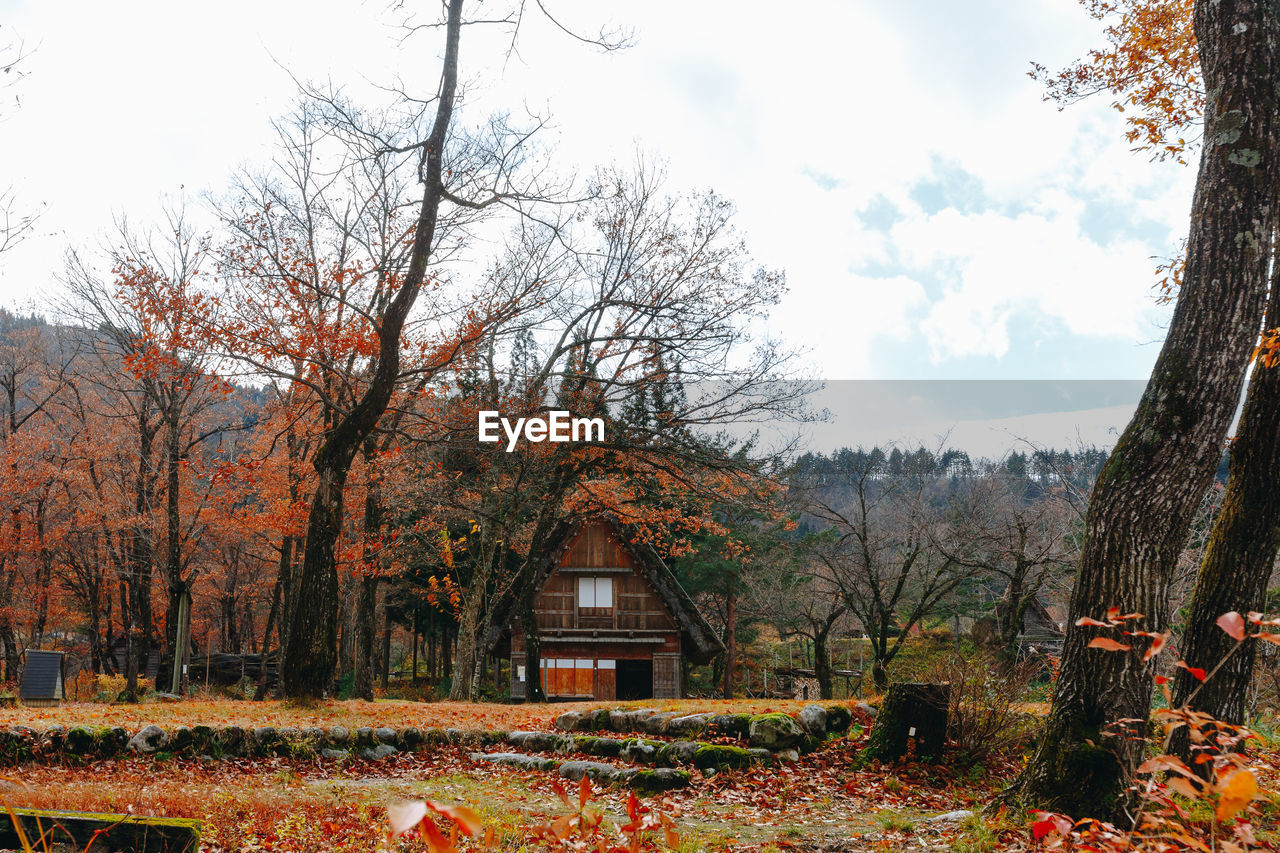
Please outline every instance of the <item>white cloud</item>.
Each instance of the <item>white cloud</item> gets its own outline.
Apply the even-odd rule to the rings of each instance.
[[[1153,310],[1150,288],[1153,279],[1149,248],[1134,241],[1119,241],[1103,246],[1082,235],[1079,224],[1080,201],[1060,194],[1042,198],[1037,210],[1012,217],[993,212],[962,214],[952,208],[895,225],[891,238],[911,269],[933,271],[944,281],[942,297],[933,302],[920,326],[934,362],[973,355],[1003,357],[1010,351],[1010,324],[1030,325],[1043,337],[1064,328],[1070,335],[1139,340],[1148,328]]]
[[[585,170],[612,159],[629,159],[637,146],[669,159],[673,188],[712,187],[737,203],[750,248],[761,261],[787,270],[792,292],[770,323],[775,333],[812,347],[820,372],[834,376],[869,375],[878,343],[924,337],[932,360],[1009,354],[1012,324],[1034,324],[1042,335],[1080,334],[1135,341],[1149,338],[1150,255],[1169,253],[1185,225],[1191,170],[1153,167],[1127,150],[1120,119],[1102,99],[1059,112],[1025,74],[1031,60],[1059,66],[1097,44],[1098,29],[1073,0],[859,3],[819,0],[798,13],[772,5],[729,2],[562,0],[553,6],[564,22],[589,33],[611,20],[635,26],[637,46],[607,57],[573,42],[534,15],[522,29],[520,53],[508,58],[500,28],[470,27],[461,54],[472,120],[491,107],[546,109],[553,116],[560,166]],[[401,52],[374,6],[354,0],[232,0],[206,7],[151,0],[121,5],[75,0],[53,4],[28,0],[10,23],[39,49],[22,90],[24,108],[0,128],[0,158],[21,165],[23,198],[50,205],[39,238],[0,261],[0,302],[22,301],[55,268],[65,243],[88,243],[120,211],[145,221],[164,192],[218,190],[235,164],[266,157],[272,135],[267,121],[288,106],[293,85],[275,60],[302,77],[331,78],[363,91],[399,76],[415,91],[433,91],[437,33],[422,32]],[[1165,226],[1175,237],[1097,245],[1091,238],[1085,199],[1132,211],[1134,217]],[[912,187],[934,179],[939,161],[972,175],[982,198],[930,217],[912,199]],[[887,233],[858,215],[878,196],[896,206],[902,221]],[[834,318],[858,319],[856,335]]]

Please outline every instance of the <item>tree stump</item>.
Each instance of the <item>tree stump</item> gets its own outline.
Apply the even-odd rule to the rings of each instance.
[[[894,762],[905,757],[911,760],[935,760],[942,754],[947,732],[950,683],[893,683],[889,688],[872,730],[867,747],[862,752],[862,761]]]

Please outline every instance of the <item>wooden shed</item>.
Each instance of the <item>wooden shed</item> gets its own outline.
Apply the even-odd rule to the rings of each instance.
[[[19,698],[26,705],[37,706],[56,705],[65,698],[64,653],[59,651],[47,651],[28,649],[25,653],[25,660],[22,679],[19,690]]]
[[[541,661],[538,675],[548,698],[612,700],[680,698],[682,666],[687,662],[705,663],[723,650],[723,644],[653,547],[632,543],[624,528],[610,520],[597,518],[571,525],[563,525],[551,539],[540,575],[540,587],[534,603],[540,642]],[[513,699],[524,699],[528,678],[523,632],[508,628]]]

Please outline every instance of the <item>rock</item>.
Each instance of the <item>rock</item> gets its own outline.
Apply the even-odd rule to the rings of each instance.
[[[192,737],[192,751],[197,754],[206,755],[212,751],[216,736],[215,730],[210,726],[203,724],[198,724],[191,727]]]
[[[492,763],[524,769],[545,771],[556,769],[560,765],[556,760],[517,753],[497,753],[491,754],[471,753],[469,757],[474,761]]]
[[[824,743],[824,739],[806,733],[795,747],[803,754],[809,754],[819,749]]]
[[[103,751],[103,755],[108,757],[120,754],[126,750],[130,736],[130,732],[122,726],[115,726],[105,735],[100,744]]]
[[[179,726],[174,729],[170,735],[168,750],[175,753],[189,753],[194,743],[194,736],[191,728],[186,726]]]
[[[128,746],[130,751],[141,754],[153,754],[164,749],[168,745],[169,736],[162,728],[150,723],[129,739]]]
[[[667,721],[664,732],[674,737],[691,737],[700,734],[707,729],[709,719],[716,715],[708,713],[701,713],[676,717]]]
[[[648,794],[671,790],[687,786],[690,780],[690,775],[688,771],[664,768],[649,770],[641,770],[630,777],[627,781],[628,786],[640,793]]]
[[[774,753],[775,759],[778,761],[782,761],[795,762],[799,760],[800,754],[798,750],[794,749],[784,749]]]
[[[839,704],[834,704],[826,707],[827,719],[827,734],[834,734],[847,731],[852,723],[853,715],[847,706]]]
[[[283,742],[277,729],[271,726],[255,727],[252,731],[252,737],[258,751],[262,753],[268,753],[272,751]]]
[[[688,741],[677,741],[666,744],[657,751],[657,764],[667,767],[692,763],[696,753],[704,744]]]
[[[326,733],[323,728],[313,726],[303,728],[300,733],[301,738],[314,747],[319,748],[325,741]]]
[[[39,748],[46,753],[53,753],[61,750],[66,740],[67,729],[61,725],[49,726],[40,736],[39,741]]]
[[[294,742],[302,740],[302,733],[298,728],[292,727],[283,727],[278,730],[280,739],[286,742]]]
[[[750,719],[749,731],[749,742],[751,746],[773,750],[787,749],[798,743],[805,736],[805,731],[788,715],[780,713],[773,713],[754,716]]]
[[[820,739],[826,737],[828,722],[828,713],[826,709],[816,704],[810,704],[803,707],[798,715],[799,723],[809,734]]]
[[[755,763],[764,764],[768,765],[774,763],[774,753],[769,750],[761,748],[748,748],[746,751]]]
[[[857,711],[866,716],[874,720],[878,714],[878,709],[874,706],[864,701],[860,701],[854,706]]]
[[[665,744],[660,741],[652,741],[641,738],[623,740],[619,753],[621,760],[643,764],[656,764],[658,752]]]
[[[375,747],[360,749],[358,753],[360,757],[366,760],[379,760],[390,756],[399,752],[396,748],[390,744],[382,743]]]
[[[182,697],[176,694],[165,692],[158,692],[152,695],[156,701],[164,703],[176,703],[182,701]]]
[[[375,745],[375,740],[372,727],[358,727],[355,733],[355,744],[359,747],[365,747],[370,748]]]
[[[344,760],[351,758],[351,751],[344,749],[323,748],[318,752],[321,757],[332,760]]]
[[[411,726],[403,729],[399,732],[399,737],[397,745],[407,751],[415,751],[423,744],[424,740],[422,732],[416,727]]]
[[[379,743],[395,745],[398,739],[398,735],[395,729],[388,727],[380,727],[374,730],[374,736]]]
[[[602,709],[593,710],[586,718],[590,724],[589,731],[605,731],[609,730],[611,721],[611,713],[609,709]]]
[[[34,744],[34,731],[26,727],[17,726],[4,730],[0,730],[0,763],[17,763],[26,760],[31,757]]]
[[[565,741],[572,741],[559,735],[549,733],[529,731],[511,731],[507,737],[507,742],[514,746],[533,751],[559,751]]]
[[[661,735],[665,733],[666,724],[672,719],[680,715],[676,712],[661,712],[653,715],[644,720],[642,724],[643,729],[646,733],[654,735]]]
[[[925,823],[931,824],[948,823],[958,823],[972,816],[973,812],[969,810],[957,810],[931,817],[925,820]]]
[[[555,727],[563,731],[574,731],[582,719],[583,715],[579,712],[573,711],[569,711],[558,716],[555,722]]]
[[[559,765],[558,772],[562,777],[574,781],[579,781],[585,776],[600,784],[612,784],[620,780],[621,775],[618,769],[610,765],[599,762],[585,761],[568,761]]]
[[[327,732],[327,742],[332,746],[338,748],[347,746],[350,740],[350,733],[348,729],[342,726],[335,725],[330,727]]]
[[[66,736],[66,747],[71,754],[81,757],[90,757],[98,753],[96,734],[86,726],[75,726],[68,730]]]
[[[629,710],[615,710],[611,712],[609,726],[611,730],[622,733],[629,733],[641,731],[643,722],[656,713],[655,709],[642,708]]]
[[[572,745],[575,750],[597,757],[615,758],[619,756],[623,741],[614,738],[580,735],[572,738]]]
[[[244,756],[249,750],[250,734],[239,726],[229,725],[219,729],[215,735],[215,741],[223,755],[234,757]]]
[[[750,714],[718,714],[712,716],[708,721],[707,731],[713,735],[745,738],[749,735]]]
[[[754,764],[754,758],[747,750],[739,747],[724,745],[698,744],[692,758],[692,763],[697,767],[704,770],[739,769],[744,769]]]

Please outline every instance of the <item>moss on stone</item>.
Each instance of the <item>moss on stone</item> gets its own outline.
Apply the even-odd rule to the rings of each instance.
[[[667,769],[660,770],[640,770],[630,777],[627,783],[630,788],[640,794],[653,794],[688,786],[691,777],[688,771]]]
[[[98,753],[96,733],[90,728],[86,726],[74,726],[66,732],[66,745],[69,752],[78,757],[86,757],[93,756]]]
[[[852,723],[853,719],[852,711],[848,706],[841,704],[833,704],[826,707],[827,715],[827,729],[829,733],[838,733],[846,731]]]
[[[590,741],[589,748],[577,747],[583,751],[598,757],[618,757],[622,748],[622,741],[613,738],[603,737],[587,737],[579,736],[574,738],[576,746],[579,739]]]
[[[743,713],[736,714],[720,714],[712,717],[708,722],[708,732],[720,736],[745,737],[749,734],[751,715]]]
[[[694,752],[693,765],[701,769],[745,769],[753,763],[753,757],[743,748],[725,745],[703,744]]]
[[[821,747],[824,740],[812,735],[804,735],[796,745],[796,747],[801,754],[808,754],[813,752]]]

